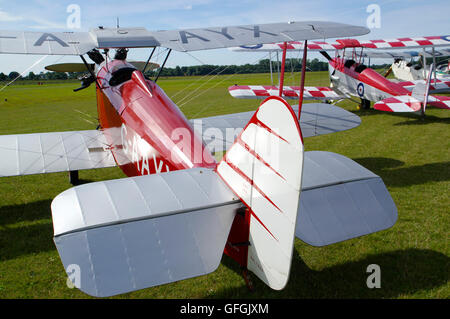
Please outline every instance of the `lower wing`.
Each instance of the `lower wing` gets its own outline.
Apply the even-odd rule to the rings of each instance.
[[[235,85],[228,88],[230,95],[236,98],[251,99],[264,99],[270,96],[279,96],[279,86],[257,86],[259,85],[241,86]],[[304,88],[304,100],[337,100],[345,98],[348,98],[348,96],[335,92],[334,90],[328,87],[314,87],[308,86]],[[283,89],[282,97],[288,99],[298,99],[299,97],[300,87],[294,86],[285,86]]]
[[[104,136],[102,131],[94,130],[86,131],[57,132],[11,135],[0,135],[0,177],[59,172],[109,167],[112,167],[116,165],[112,154]]]
[[[303,138],[338,132],[354,128],[360,125],[361,119],[356,115],[339,107],[333,105],[322,103],[306,103],[302,105],[302,110],[300,120],[300,126]],[[191,121],[195,130],[202,136],[205,143],[211,152],[215,153],[227,150],[233,144],[236,137],[248,122],[254,113],[252,110],[248,112],[236,113],[196,119]],[[298,116],[298,106],[292,106],[295,112]]]
[[[373,105],[374,109],[382,111],[393,112],[417,112],[421,110],[423,102],[415,97],[406,95],[408,96],[397,96],[388,98],[378,102]],[[437,108],[450,109],[450,97],[444,96],[428,96],[427,100],[427,104]]]

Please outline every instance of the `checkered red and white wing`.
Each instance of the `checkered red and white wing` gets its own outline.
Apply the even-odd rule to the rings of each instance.
[[[421,108],[421,101],[411,96],[396,96],[385,99],[374,104],[374,109],[382,111],[395,112],[418,112]],[[437,108],[450,109],[450,97],[444,96],[428,96],[427,104]]]
[[[435,36],[413,37],[408,37],[392,39],[366,40],[359,41],[362,47],[371,48],[377,49],[386,48],[390,49],[395,48],[414,48],[432,46],[450,46],[450,35],[444,36]]]
[[[239,86],[235,85],[228,88],[230,95],[236,98],[258,99],[262,99],[266,98],[270,96],[279,96],[279,86],[261,86],[255,85],[243,86]],[[308,100],[335,100],[343,98],[347,97],[337,93],[329,87],[315,87],[309,86],[304,88],[304,99]],[[299,99],[300,86],[285,86],[283,89],[283,97],[291,99]]]
[[[450,97],[446,96],[429,96],[428,99],[428,104],[434,107],[439,108],[446,109],[450,109]]]
[[[394,96],[396,97],[391,97],[378,102],[373,105],[374,109],[382,111],[393,112],[415,112],[421,110],[421,102],[415,98],[410,96]]]

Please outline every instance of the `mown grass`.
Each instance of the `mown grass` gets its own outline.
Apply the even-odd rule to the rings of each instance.
[[[449,273],[449,237],[450,133],[448,127],[450,120],[448,111],[430,108],[424,121],[415,115],[390,114],[374,111],[357,111],[354,103],[345,100],[339,105],[361,116],[362,125],[349,131],[305,139],[306,150],[324,150],[340,153],[355,160],[382,177],[398,207],[399,219],[393,228],[371,235],[322,248],[314,248],[296,239],[290,281],[283,291],[273,291],[252,275],[255,291],[249,292],[235,263],[225,255],[217,271],[204,276],[122,295],[117,298],[448,298],[450,294]],[[0,298],[88,298],[77,289],[67,289],[65,273],[52,239],[51,201],[57,194],[70,187],[66,173],[0,178]],[[49,83],[42,86],[32,85],[18,85],[9,87],[0,92],[0,134],[7,134],[92,129],[96,127],[96,106],[94,89],[90,88],[76,93],[71,90],[79,85],[74,83],[56,84]],[[225,88],[234,84],[270,84],[269,74],[253,74],[211,77],[161,78],[159,84],[189,118],[202,117],[256,109],[260,101],[232,99]],[[80,178],[86,182],[125,177],[118,168],[80,171]],[[366,285],[366,269],[369,264],[379,264],[382,272],[382,289],[368,289]],[[307,85],[329,85],[326,72],[308,73]],[[296,84],[289,73],[285,85]]]

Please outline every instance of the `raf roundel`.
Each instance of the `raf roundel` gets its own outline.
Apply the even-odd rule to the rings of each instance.
[[[363,83],[359,83],[357,87],[357,92],[360,97],[363,97],[364,95],[364,87]]]

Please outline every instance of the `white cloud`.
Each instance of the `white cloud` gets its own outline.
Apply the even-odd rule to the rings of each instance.
[[[16,16],[1,10],[0,11],[0,22],[10,22],[23,20],[23,17],[19,16]]]

